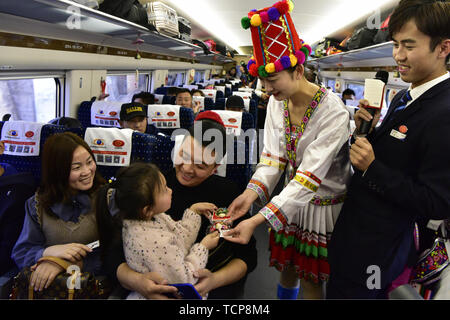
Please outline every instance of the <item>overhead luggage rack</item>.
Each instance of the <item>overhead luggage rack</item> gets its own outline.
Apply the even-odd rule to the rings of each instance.
[[[372,46],[336,54],[324,57],[309,60],[310,64],[322,69],[326,68],[347,67],[368,67],[384,65],[385,66],[395,66],[396,64],[392,56],[393,42],[391,41]]]
[[[202,49],[192,43],[158,33],[138,24],[120,18],[82,5],[72,1],[66,0],[17,0],[13,1],[0,1],[0,13],[12,15],[55,25],[60,29],[67,28],[68,33],[73,29],[98,35],[108,36],[120,40],[134,41],[138,37],[143,40],[145,44],[161,50],[154,53],[162,53],[161,48],[166,53],[177,57],[188,58],[199,61],[201,63],[213,63],[215,62],[224,63],[232,60],[230,58],[213,53],[205,55]],[[142,51],[146,51],[144,47]]]

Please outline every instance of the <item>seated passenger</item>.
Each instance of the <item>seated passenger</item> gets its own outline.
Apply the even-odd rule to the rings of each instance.
[[[204,236],[200,242],[194,243],[197,237],[201,221],[200,214],[212,214],[216,206],[210,203],[197,203],[185,209],[181,220],[175,221],[165,213],[171,206],[172,190],[167,187],[166,180],[155,165],[140,163],[136,163],[119,171],[116,181],[102,187],[98,195],[97,210],[97,216],[106,216],[107,220],[113,213],[123,224],[122,231],[125,257],[128,265],[134,270],[141,273],[152,272],[157,272],[170,283],[188,283],[195,284],[197,280],[192,273],[205,267],[208,259],[208,251],[216,247],[219,239],[219,233],[215,232]],[[144,299],[146,298],[137,292],[133,292],[128,295],[128,299]],[[110,239],[100,239],[102,245]]]
[[[188,89],[182,88],[181,87],[176,95],[176,100],[175,104],[183,107],[192,109],[194,111],[194,115],[198,115],[200,107],[201,106],[197,105],[194,106],[191,91]]]
[[[61,117],[51,120],[49,123],[51,124],[63,126],[70,129],[71,128],[82,128],[82,126],[79,120],[75,118],[67,117]]]
[[[147,106],[141,103],[137,102],[131,102],[133,103],[123,104],[121,107],[119,125],[120,123],[121,128],[129,128],[142,133],[154,134],[158,131],[156,127],[152,125],[148,125],[147,112]]]
[[[205,97],[205,94],[203,93],[204,92],[198,89],[195,89],[191,91],[192,96],[196,96]]]
[[[154,95],[148,92],[141,92],[139,93],[134,95],[131,102],[137,102],[146,105],[154,104],[155,103],[155,99]]]
[[[226,100],[225,110],[230,111],[243,112],[244,110],[244,101],[242,97],[238,96],[231,96]]]
[[[167,186],[172,189],[172,206],[166,212],[174,221],[182,220],[183,211],[198,202],[206,202],[213,203],[218,207],[227,207],[240,192],[238,186],[225,178],[220,177],[214,174],[221,160],[220,153],[212,152],[212,163],[203,158],[203,152],[207,150],[211,151],[210,140],[203,140],[204,133],[210,129],[214,129],[223,138],[222,151],[225,147],[225,129],[220,118],[215,112],[205,111],[198,116],[194,124],[189,130],[190,134],[185,137],[179,152],[182,162],[175,165],[175,170],[167,176]],[[195,287],[203,297],[209,292],[208,299],[233,299],[242,298],[244,286],[247,276],[256,266],[257,259],[256,240],[252,237],[249,243],[245,245],[236,244],[220,239],[217,249],[210,253],[206,268],[197,271],[195,276],[199,279]],[[98,218],[101,238],[111,236],[110,244],[101,246],[104,256],[104,269],[113,278],[117,278],[121,285],[126,289],[138,292],[147,298],[156,299],[164,299],[165,297],[162,293],[173,292],[173,287],[162,285],[165,279],[161,274],[153,272],[143,273],[136,272],[126,264],[123,249],[121,229],[121,225],[116,223],[115,233],[107,233],[102,236],[102,228],[112,222]],[[200,242],[210,227],[210,221],[202,215],[202,221],[196,242]],[[196,130],[201,132],[201,136],[193,135]],[[197,127],[201,127],[200,131]]]
[[[12,251],[12,258],[20,269],[31,266],[34,271],[31,283],[35,291],[41,291],[49,286],[57,275],[64,271],[61,267],[51,262],[45,261],[36,266],[39,259],[46,256],[51,256],[60,258],[77,265],[85,271],[98,274],[100,265],[99,254],[85,245],[98,240],[97,224],[94,212],[91,208],[91,198],[94,192],[105,182],[96,170],[96,164],[94,155],[84,140],[72,133],[67,132],[60,134],[56,134],[48,138],[44,145],[42,161],[42,174],[41,185],[35,195],[27,201],[25,209],[25,219],[21,234]]]

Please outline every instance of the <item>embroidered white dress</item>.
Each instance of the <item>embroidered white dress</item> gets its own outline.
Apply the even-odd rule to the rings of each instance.
[[[272,227],[270,239],[271,253],[270,265],[276,266],[279,271],[289,265],[295,266],[300,278],[310,279],[314,281],[327,280],[329,273],[329,266],[327,260],[327,246],[343,202],[350,177],[349,144],[350,131],[349,114],[340,98],[324,88],[320,88],[308,108],[300,126],[291,126],[286,101],[276,101],[272,95],[268,104],[264,138],[264,149],[255,172],[247,187],[258,193],[260,205],[266,205],[260,210]],[[285,186],[280,194],[275,196],[268,202],[273,191],[286,168]]]
[[[201,223],[201,216],[188,209],[184,213],[182,220],[174,221],[169,215],[162,213],[154,216],[153,220],[142,221],[128,220],[124,220],[122,231],[124,252],[128,266],[139,273],[153,272],[157,272],[171,284],[180,283],[188,283],[195,284],[197,280],[193,275],[194,271],[205,268],[208,257],[208,249],[200,243],[194,243],[196,239]],[[145,299],[143,296],[136,292],[131,292],[126,299]]]

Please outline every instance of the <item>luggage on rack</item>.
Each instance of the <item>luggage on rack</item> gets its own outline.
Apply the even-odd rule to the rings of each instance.
[[[226,45],[221,45],[223,44],[216,43],[216,52],[220,53],[222,55],[227,56],[227,50],[228,52]]]
[[[193,39],[192,38],[192,43],[198,46],[203,49],[205,55],[207,55],[211,53],[208,46],[202,41],[201,40]]]
[[[389,26],[390,15],[382,24],[376,34],[374,38],[374,44],[384,43],[385,42],[390,41],[390,37],[388,28]]]
[[[370,29],[366,27],[364,27],[354,31],[354,32],[349,40],[348,39],[347,45],[347,49],[350,50],[358,49],[373,45],[374,43],[374,37],[377,32],[377,29]]]
[[[206,44],[210,51],[215,52],[216,52],[216,42],[214,40],[210,39],[206,40],[203,42]]]
[[[180,34],[179,38],[185,41],[190,42],[191,42],[191,27],[190,22],[186,19],[182,17],[178,17],[178,22],[179,34]]]
[[[100,4],[99,9],[101,11],[129,21],[143,26],[151,30],[155,30],[155,26],[149,25],[148,20],[147,13],[144,7],[140,4],[138,0],[105,0]]]
[[[172,8],[161,2],[157,1],[144,4],[147,11],[148,18],[148,22],[156,27],[157,31],[162,34],[174,37],[179,37],[179,33],[178,18],[177,12]]]
[[[314,57],[320,58],[318,57],[326,56],[330,54],[330,52],[337,50],[345,51],[347,49],[340,46],[340,41],[336,39],[330,38],[323,38],[318,44],[315,49]]]

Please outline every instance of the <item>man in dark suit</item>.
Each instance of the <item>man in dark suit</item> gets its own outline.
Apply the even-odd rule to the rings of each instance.
[[[362,120],[369,120],[373,117],[363,107],[355,114],[356,130],[356,139],[351,148],[350,158],[355,171],[348,190],[348,196],[335,226],[328,252],[331,272],[326,298],[384,299],[394,283],[406,283],[416,256],[414,245],[414,223],[418,217],[430,219],[442,219],[450,217],[450,80],[446,65],[450,51],[450,3],[427,0],[402,0],[390,18],[389,30],[394,43],[393,55],[403,80],[410,83],[410,89],[402,91],[394,98],[387,114],[380,127],[374,129],[379,119],[379,111],[374,116],[371,130],[365,138],[357,137]]]

